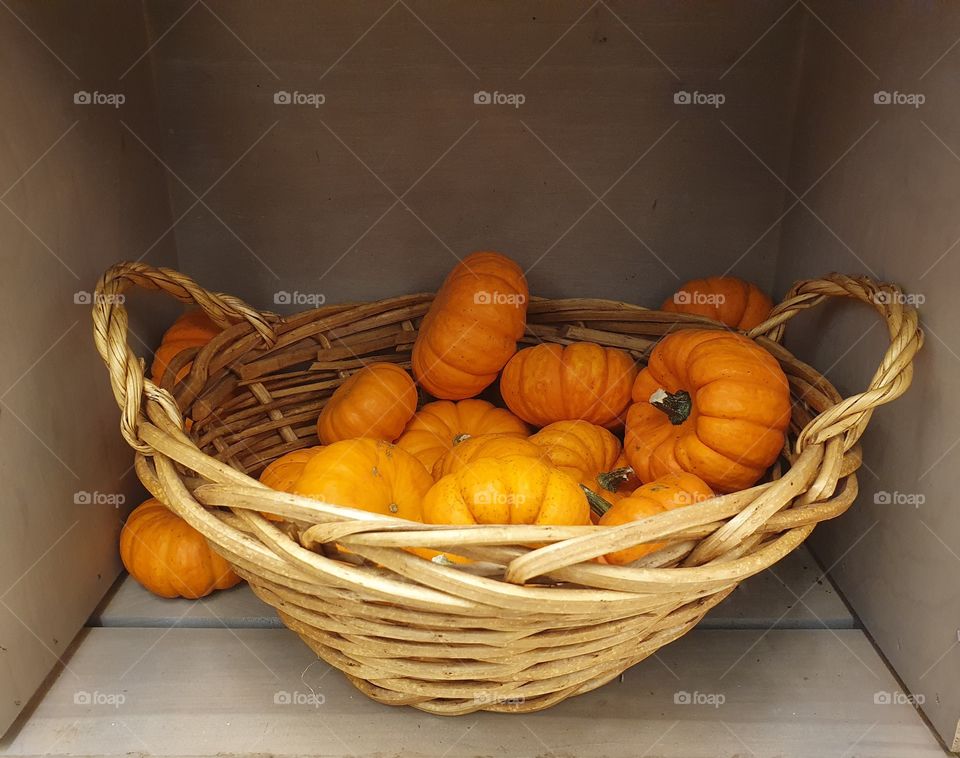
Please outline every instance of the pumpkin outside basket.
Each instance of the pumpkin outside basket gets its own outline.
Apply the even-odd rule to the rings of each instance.
[[[121,411],[121,433],[136,452],[136,471],[148,491],[193,525],[320,658],[342,671],[360,691],[379,702],[453,716],[478,711],[531,712],[597,688],[691,629],[741,581],[769,567],[802,543],[819,522],[841,515],[855,499],[861,454],[858,442],[875,408],[900,396],[911,385],[912,360],[924,341],[916,313],[896,286],[837,274],[797,283],[765,322],[747,334],[779,361],[790,382],[794,412],[781,462],[774,466],[771,482],[618,527],[496,526],[463,527],[419,524],[274,491],[251,477],[283,453],[315,445],[315,421],[326,400],[351,371],[370,361],[392,361],[407,369],[418,324],[433,298],[425,293],[372,302],[331,305],[285,317],[256,310],[235,297],[207,291],[177,271],[124,262],[109,269],[98,283],[93,314],[95,340]],[[871,304],[887,325],[890,343],[867,391],[843,399],[825,378],[779,345],[789,318],[836,296]],[[598,299],[531,300],[524,343],[590,341],[621,348],[642,360],[659,337],[678,328],[726,328],[704,318]],[[163,291],[184,302],[197,304],[224,330],[203,348],[184,351],[170,362],[158,387],[144,377],[144,364],[129,347],[122,293],[133,285]],[[653,540],[669,545],[630,566],[600,565],[592,558]],[[443,549],[478,562],[459,566],[424,560],[404,548]],[[188,374],[174,386],[176,373],[192,360]],[[262,518],[263,511],[282,516],[280,523]]]

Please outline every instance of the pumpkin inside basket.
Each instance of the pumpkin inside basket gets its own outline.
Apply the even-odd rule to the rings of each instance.
[[[777,361],[790,383],[791,414],[781,458],[759,484],[621,525],[430,525],[269,489],[255,479],[268,463],[289,452],[317,445],[316,420],[327,399],[356,369],[376,361],[410,369],[412,347],[433,295],[406,295],[359,305],[331,305],[282,318],[204,289],[185,276],[139,263],[120,263],[103,275],[94,298],[95,338],[122,413],[121,432],[136,451],[136,469],[146,488],[207,538],[211,545],[321,658],[342,671],[359,690],[377,701],[453,716],[478,711],[531,712],[601,686],[689,630],[744,579],[767,568],[801,544],[819,522],[842,514],[857,496],[858,441],[876,407],[901,395],[910,384],[913,357],[922,344],[916,313],[890,286],[838,274],[798,283],[748,337]],[[791,355],[780,343],[786,322],[799,312],[836,296],[869,303],[887,323],[891,344],[867,392],[844,399],[823,376]],[[725,329],[706,317],[596,299],[530,300],[522,344],[565,344],[585,340],[616,348],[642,363],[663,335],[685,329]],[[160,289],[203,308],[223,330],[196,353],[185,377],[167,371],[168,387],[144,382],[142,364],[128,346],[122,292],[133,284]],[[646,543],[664,545],[628,565],[609,565],[595,559]],[[414,552],[426,550],[462,556],[470,562],[424,559]]]

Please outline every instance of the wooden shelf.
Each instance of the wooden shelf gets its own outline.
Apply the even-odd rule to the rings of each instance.
[[[577,755],[729,758],[748,756],[922,758],[945,755],[912,705],[877,703],[900,687],[860,630],[696,630],[627,672],[622,680],[534,715],[477,714],[458,718],[434,717],[412,709],[381,706],[360,695],[339,673],[318,660],[292,632],[272,629],[169,629],[100,628],[87,630],[73,656],[31,713],[0,742],[2,755],[253,755],[394,756]],[[677,703],[683,692],[721,705]],[[288,694],[292,704],[279,704]]]
[[[827,578],[821,578],[821,571],[806,547],[802,546],[774,567],[742,583],[729,598],[716,608],[701,623],[700,628],[711,629],[823,628],[846,629],[857,627],[856,621]],[[106,627],[265,628],[283,628],[272,608],[257,599],[246,584],[199,601],[168,600],[151,595],[129,577],[124,577],[91,618],[89,625]]]

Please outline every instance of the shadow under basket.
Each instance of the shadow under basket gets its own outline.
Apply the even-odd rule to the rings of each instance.
[[[375,302],[332,305],[283,318],[255,310],[235,297],[207,291],[176,271],[123,262],[107,271],[98,284],[93,314],[95,338],[122,413],[121,432],[136,452],[136,469],[147,490],[194,526],[320,658],[342,671],[362,693],[377,701],[452,716],[476,711],[531,712],[599,687],[688,631],[743,580],[771,566],[803,542],[818,522],[841,515],[856,498],[861,436],[875,408],[900,396],[911,383],[913,358],[923,342],[916,313],[896,286],[836,274],[797,283],[764,323],[747,334],[779,361],[792,386],[792,421],[782,457],[763,482],[751,488],[618,527],[481,526],[457,527],[415,523],[272,491],[252,478],[279,455],[316,444],[315,421],[325,402],[348,374],[370,361],[391,361],[409,369],[410,350],[433,295],[410,295]],[[845,399],[818,373],[779,345],[789,318],[832,297],[850,298],[872,306],[888,327],[890,344],[867,390]],[[531,300],[524,343],[591,341],[624,349],[642,362],[658,338],[678,328],[726,328],[704,318],[596,299]],[[123,293],[132,285],[163,290],[179,300],[198,304],[224,331],[203,348],[185,351],[172,360],[159,387],[144,378],[144,364],[129,347]],[[629,567],[598,564],[594,557],[655,540],[668,545]],[[445,550],[474,559],[468,566],[428,561],[406,550],[419,547]],[[191,361],[189,371],[177,384],[173,377]],[[259,512],[281,515],[283,522],[268,521]]]

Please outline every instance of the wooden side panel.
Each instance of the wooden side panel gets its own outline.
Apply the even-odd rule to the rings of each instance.
[[[5,730],[64,651],[120,568],[115,544],[123,513],[140,490],[131,469],[132,455],[118,432],[119,414],[92,340],[90,295],[100,274],[113,260],[141,257],[156,264],[175,265],[171,237],[160,237],[171,221],[163,171],[120,121],[151,143],[159,141],[148,66],[140,64],[121,80],[117,77],[147,48],[145,25],[137,3],[9,2],[0,9],[0,67],[5,73],[0,79],[0,256],[3,264],[4,294],[0,301],[2,360],[0,364],[0,480],[3,484],[0,529],[0,731]],[[154,342],[159,322],[135,318],[130,325],[146,345]],[[94,102],[109,95],[126,98],[121,106]]]
[[[960,219],[955,208],[960,189],[960,103],[955,95],[960,59],[954,44],[960,33],[960,10],[954,6],[931,6],[919,11],[905,2],[872,6],[868,24],[858,6],[817,3],[812,6],[837,37],[819,23],[810,23],[790,183],[799,195],[829,171],[805,199],[811,210],[799,206],[786,218],[777,284],[782,292],[794,280],[833,270],[860,272],[896,282],[921,299],[921,314],[927,338],[909,394],[875,413],[865,438],[860,499],[842,519],[817,528],[811,544],[907,687],[924,700],[923,709],[948,745],[953,744],[960,712],[960,586],[955,579],[960,568],[960,516],[955,475],[960,458],[960,407],[953,394],[960,381],[960,330],[957,318],[957,284],[960,280]],[[788,328],[788,346],[822,369],[845,394],[864,389],[878,364],[887,339],[884,329],[869,308],[841,304],[798,318]]]

